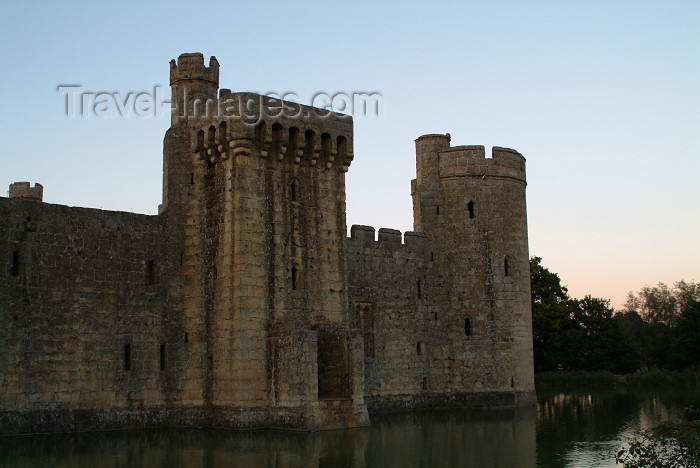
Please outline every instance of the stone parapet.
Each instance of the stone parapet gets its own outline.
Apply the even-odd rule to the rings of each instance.
[[[441,178],[461,176],[476,177],[495,177],[512,179],[524,183],[526,182],[525,159],[522,155],[513,149],[497,147],[492,147],[492,158],[485,158],[485,150],[484,146],[471,145],[452,147],[439,151],[439,174]]]
[[[375,240],[375,228],[370,226],[360,225],[353,225],[351,228],[351,235],[348,239],[348,245],[353,247],[360,248],[366,247],[411,252],[423,252],[425,237],[423,233],[408,231],[403,234],[403,243],[401,231],[388,228],[380,228],[378,232],[378,238]]]
[[[43,201],[43,185],[36,183],[33,188],[29,182],[16,182],[9,185],[9,197],[13,199],[17,199],[37,201]]]

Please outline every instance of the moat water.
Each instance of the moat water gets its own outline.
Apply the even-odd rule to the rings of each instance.
[[[539,407],[513,410],[435,411],[374,415],[372,428],[304,433],[268,431],[243,432],[203,429],[170,429],[0,438],[0,467],[68,467],[72,468],[153,467],[173,468],[238,467],[294,468],[327,467],[616,467],[613,454],[635,430],[648,427],[661,420],[682,420],[684,407],[700,404],[699,392],[551,392],[539,391]]]

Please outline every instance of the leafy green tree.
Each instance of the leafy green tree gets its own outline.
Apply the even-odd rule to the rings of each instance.
[[[636,311],[615,313],[614,318],[631,344],[636,350],[637,364],[637,368],[648,368],[658,366],[659,359],[663,359],[666,354],[668,349],[667,342],[656,338],[662,335],[654,332],[653,326],[642,318]],[[666,326],[657,323],[657,328]]]
[[[601,371],[605,370],[617,373],[630,373],[642,368],[684,369],[690,367],[700,367],[700,284],[682,281],[676,282],[672,289],[660,282],[656,287],[644,287],[637,293],[630,293],[624,309],[616,314],[608,300],[587,296],[582,299],[571,298],[559,275],[543,266],[541,257],[531,257],[530,264],[535,372],[563,370]]]
[[[635,371],[639,365],[639,353],[631,334],[619,321],[614,319],[614,311],[607,300],[587,296],[580,300],[569,297],[567,288],[561,284],[560,277],[543,266],[541,257],[531,257],[530,263],[533,321],[533,337],[535,364],[535,371],[576,370],[592,371],[605,370],[621,373]]]
[[[594,298],[589,295],[580,300],[576,300],[572,309],[572,319],[578,332],[578,338],[571,343],[571,351],[576,352],[578,366],[582,370],[609,370],[608,355],[615,339],[615,331],[612,326],[612,310],[609,306],[609,301]]]
[[[637,312],[648,322],[652,323],[656,322],[671,326],[675,326],[683,311],[695,302],[700,301],[700,284],[682,281],[675,283],[673,288],[669,288],[665,283],[659,283],[654,287],[645,286],[637,293],[630,292],[623,310],[627,312]]]
[[[700,283],[687,282],[683,280],[675,283],[674,288],[678,309],[681,315],[687,310],[694,307],[700,300]]]
[[[663,283],[659,283],[656,287],[643,287],[636,296],[630,292],[626,306],[627,310],[638,310],[641,316],[650,322],[659,322],[670,326],[676,320],[676,300],[668,286]]]
[[[531,257],[530,263],[532,313],[535,372],[558,370],[565,359],[564,348],[564,334],[570,325],[569,304],[570,299],[566,287],[562,285],[558,275],[550,271],[542,265],[540,257]]]
[[[614,311],[610,305],[611,301],[589,296],[575,302],[576,304],[571,317],[579,331],[579,339],[569,344],[571,353],[576,356],[578,369],[587,371],[604,370],[619,373],[633,372],[639,364],[638,351],[632,343],[631,337],[626,331],[613,317]]]
[[[567,354],[572,360],[566,367],[572,370],[594,371],[605,370],[617,373],[623,373],[635,371],[639,363],[638,352],[629,335],[619,322],[613,319],[614,310],[610,306],[609,301],[587,295],[582,300],[571,300],[571,319],[573,323],[570,329],[567,346]]]
[[[677,325],[676,330],[675,351],[673,354],[676,360],[677,368],[700,368],[700,301],[688,302],[683,311]]]
[[[640,351],[642,367],[649,368],[681,369],[700,366],[698,351],[700,336],[699,319],[697,309],[700,299],[700,284],[678,280],[672,289],[660,282],[656,287],[645,287],[636,293],[630,292],[624,308],[618,315],[618,319],[633,337]]]

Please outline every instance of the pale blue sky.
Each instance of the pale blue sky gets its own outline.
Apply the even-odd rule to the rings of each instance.
[[[478,144],[514,147],[528,159],[528,206],[531,254],[543,257],[544,264],[561,275],[575,297],[591,294],[622,305],[627,292],[659,281],[700,280],[700,1],[588,1],[398,2],[386,5],[373,2],[312,2],[299,4],[270,2],[70,2],[1,2],[0,48],[3,64],[0,75],[0,140],[0,186],[23,179],[44,184],[46,202],[155,214],[161,197],[162,137],[170,122],[167,112],[160,118],[68,118],[63,115],[64,98],[55,90],[59,84],[81,84],[85,90],[135,92],[168,85],[169,60],[186,51],[216,56],[221,65],[221,86],[235,91],[294,92],[305,100],[317,92],[379,92],[385,98],[382,118],[355,118],[355,158],[347,177],[348,223],[411,230],[410,180],[415,177],[414,139],[425,133],[451,133],[453,145]]]

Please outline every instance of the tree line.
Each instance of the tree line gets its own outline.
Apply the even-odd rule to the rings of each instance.
[[[653,287],[644,287],[637,292],[630,292],[625,305],[616,312],[610,305],[610,301],[588,295],[581,299],[572,298],[558,275],[544,267],[540,257],[531,257],[530,264],[535,372],[564,370],[571,371],[608,371],[619,374],[632,373],[639,370],[656,369],[677,370],[700,367],[700,283],[678,281],[671,287],[661,283]]]

